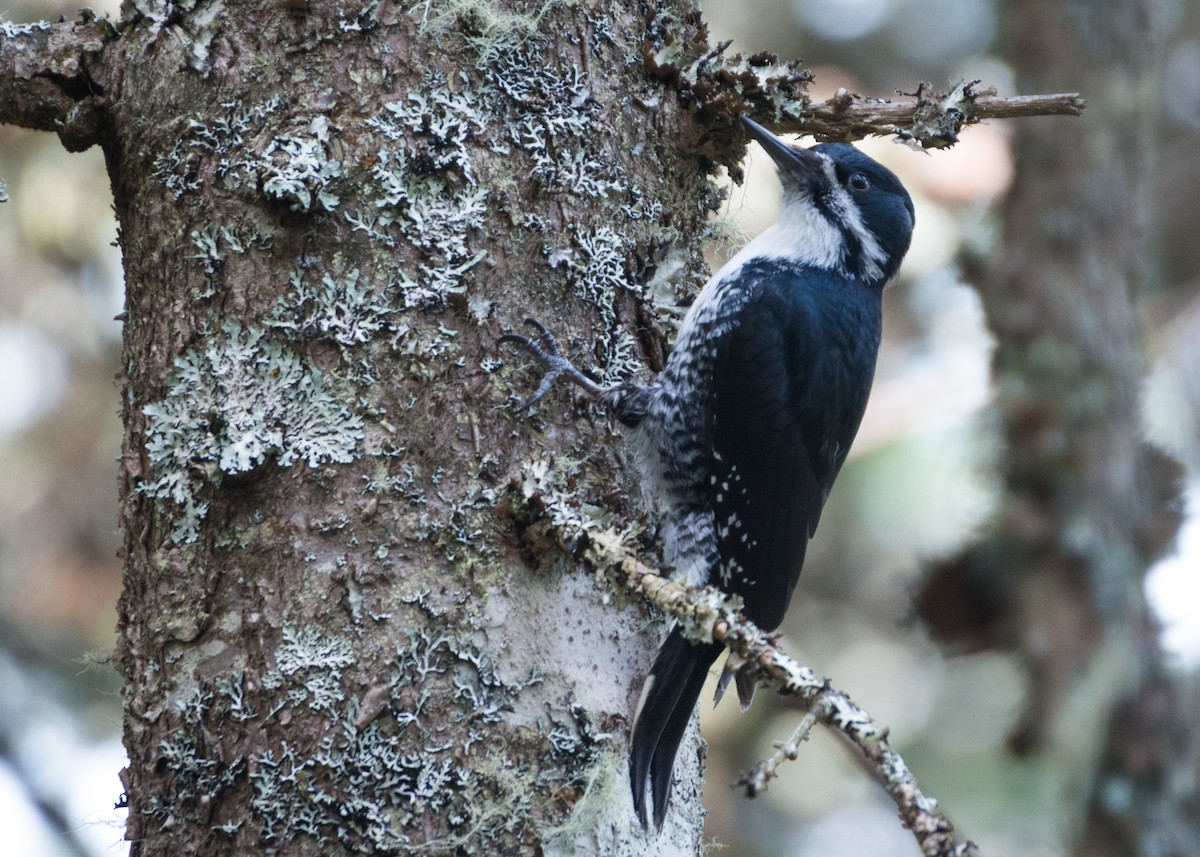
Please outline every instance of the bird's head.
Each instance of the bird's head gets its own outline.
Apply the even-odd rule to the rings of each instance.
[[[782,254],[820,268],[840,268],[848,274],[869,283],[883,285],[894,277],[909,246],[915,219],[911,197],[894,173],[850,144],[827,143],[808,148],[792,146],[751,119],[741,117],[752,138],[759,142],[775,163],[784,192],[774,240]]]

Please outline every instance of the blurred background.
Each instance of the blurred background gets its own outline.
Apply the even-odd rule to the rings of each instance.
[[[1081,119],[1032,119],[973,127],[952,150],[921,155],[884,138],[863,146],[899,173],[915,197],[918,229],[900,281],[886,297],[886,337],[873,398],[859,440],[829,504],[785,628],[788,648],[891,727],[893,743],[957,827],[989,857],[1073,855],[1092,792],[1097,753],[1079,752],[1076,744],[1102,745],[1106,724],[1071,719],[1089,707],[1088,685],[1072,689],[1039,750],[1015,756],[1009,741],[1026,696],[1026,675],[1018,654],[987,645],[957,656],[934,643],[913,608],[927,568],[968,548],[998,512],[1007,465],[991,372],[994,344],[976,282],[1002,247],[1001,204],[1014,178],[1013,138],[1035,123],[1103,123],[1107,111],[1090,107]],[[26,855],[120,855],[128,851],[122,839],[118,681],[109,664],[121,577],[116,526],[117,391],[122,280],[102,153],[66,154],[54,136],[0,126],[0,175],[10,200],[0,205],[0,590],[0,824],[8,853]],[[1178,538],[1146,576],[1146,591],[1158,617],[1169,680],[1189,684],[1200,664],[1200,300],[1200,4],[1186,0],[1148,3],[1150,89],[1152,155],[1144,164],[1149,199],[1137,310],[1144,351],[1144,433],[1181,463]],[[813,98],[828,97],[839,87],[884,98],[924,80],[944,89],[964,76],[1015,94],[1013,15],[1030,14],[1037,4],[971,0],[704,0],[713,40],[734,39],[733,49],[802,58],[815,75]],[[801,715],[784,701],[761,698],[745,716],[731,703],[703,713],[703,731],[710,742],[707,834],[730,855],[881,857],[919,853],[890,802],[839,740],[820,729],[759,800],[747,801],[725,785],[790,734]],[[724,217],[742,234],[754,234],[774,219],[778,191],[768,157],[752,148],[746,184],[732,188]],[[15,23],[73,13],[76,5],[9,0],[0,13]],[[1054,91],[1084,90],[1084,76],[1066,68]],[[117,15],[116,0],[103,0],[94,10]],[[714,246],[718,265],[732,247]],[[1108,94],[1083,91],[1093,105]]]

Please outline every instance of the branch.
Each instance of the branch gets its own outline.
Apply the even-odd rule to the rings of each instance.
[[[923,82],[914,94],[900,93],[914,99],[904,102],[867,98],[853,94],[843,89],[826,101],[808,105],[799,116],[775,121],[771,124],[777,132],[809,134],[824,140],[850,141],[870,135],[893,134],[927,148],[945,148],[957,142],[961,128],[989,119],[1001,119],[1053,115],[1079,116],[1086,103],[1078,93],[1027,96],[999,97],[992,88],[980,91],[974,88],[980,81],[962,81],[946,93],[935,92]]]
[[[118,38],[118,33],[111,21],[96,18],[93,12],[83,10],[76,21],[43,22],[19,24],[0,21],[0,122],[40,130],[57,132],[68,151],[80,151],[99,141],[103,124],[104,87],[98,83],[92,72],[106,46]]]
[[[819,692],[815,700],[787,742],[776,744],[776,752],[768,759],[760,762],[738,780],[734,785],[745,788],[748,797],[753,798],[765,791],[770,780],[778,776],[777,771],[784,761],[794,761],[798,758],[799,746],[808,736],[818,723],[827,721],[833,710],[829,693]]]
[[[1001,97],[992,88],[976,89],[980,81],[961,81],[945,93],[933,90],[931,84],[921,83],[915,93],[899,93],[913,100],[900,102],[857,95],[843,89],[826,101],[813,104],[806,93],[813,76],[796,61],[784,62],[771,53],[725,55],[730,41],[709,48],[707,28],[701,23],[690,25],[675,21],[674,28],[688,38],[666,38],[666,22],[651,21],[643,48],[647,73],[677,90],[681,103],[694,109],[702,130],[697,139],[681,141],[684,147],[726,165],[737,180],[744,137],[736,117],[742,113],[781,133],[809,134],[826,141],[851,142],[872,135],[895,135],[919,148],[946,148],[957,142],[962,128],[989,119],[1050,115],[1079,115],[1086,103],[1078,93]]]
[[[693,588],[663,577],[628,553],[623,539],[610,533],[589,533],[586,560],[678,620],[685,636],[698,642],[712,640],[725,644],[746,666],[759,683],[775,688],[782,694],[798,696],[810,709],[809,716],[840,732],[862,752],[899,809],[902,822],[913,833],[925,857],[963,857],[972,851],[972,843],[956,843],[952,824],[937,811],[937,801],[924,795],[902,757],[889,747],[887,730],[875,723],[871,716],[807,667],[801,665],[776,646],[771,637],[743,617],[725,595],[713,587]],[[762,764],[761,778],[752,773],[742,783],[750,797],[762,790],[782,760]],[[802,723],[793,739],[797,744],[812,726]]]

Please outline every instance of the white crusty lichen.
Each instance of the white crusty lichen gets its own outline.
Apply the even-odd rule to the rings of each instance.
[[[466,291],[465,274],[485,257],[486,251],[472,249],[472,236],[483,228],[488,211],[488,191],[477,182],[468,143],[487,127],[487,114],[479,95],[468,87],[465,77],[457,79],[457,88],[449,88],[445,77],[431,72],[420,91],[410,93],[402,100],[384,104],[379,113],[365,122],[364,127],[382,137],[363,204],[357,212],[343,215],[353,228],[392,248],[409,244],[420,257],[414,271],[396,270],[393,282],[406,308],[440,309],[449,297]]]
[[[223,477],[246,473],[271,460],[283,467],[302,461],[313,467],[332,462],[351,462],[363,438],[363,422],[330,392],[324,375],[304,363],[298,355],[267,338],[264,330],[226,321],[220,335],[211,336],[176,359],[165,397],[142,408],[148,421],[146,451],[152,475],[138,487],[144,494],[177,506],[171,537],[177,543],[193,543],[209,507],[204,497],[206,486],[219,484]]]
[[[636,344],[627,330],[618,323],[615,300],[622,290],[641,296],[641,287],[631,283],[627,269],[629,251],[625,239],[610,227],[604,226],[592,231],[579,230],[575,236],[574,247],[547,251],[551,266],[565,268],[579,298],[597,308],[603,327],[610,335],[600,343],[600,371],[604,385],[624,380],[640,368]]]
[[[464,294],[467,290],[465,274],[486,256],[485,250],[457,265],[446,265],[438,266],[420,265],[421,279],[414,279],[406,272],[399,271],[393,284],[402,297],[404,308],[437,309],[442,308],[450,296]]]
[[[426,253],[438,254],[451,263],[469,255],[468,244],[469,230],[482,228],[487,210],[485,190],[476,186],[456,187],[440,174],[416,171],[403,151],[395,153],[380,151],[378,162],[373,169],[374,205],[379,211],[377,223],[385,228],[399,222],[401,228],[398,233]]]
[[[462,828],[468,819],[460,807],[472,773],[449,756],[430,751],[406,752],[390,735],[374,723],[357,733],[349,723],[339,735],[332,735],[323,748],[310,756],[302,755],[297,748],[285,743],[276,751],[268,751],[253,758],[250,779],[253,790],[250,805],[251,816],[261,825],[262,838],[265,843],[285,843],[303,837],[331,847],[335,840],[345,850],[366,853],[395,853],[413,850],[409,833],[422,827],[418,819],[430,816],[443,819],[453,828]]]
[[[336,187],[344,169],[340,160],[335,157],[329,119],[325,115],[289,117],[286,112],[287,102],[277,95],[259,104],[248,104],[236,99],[221,103],[224,113],[190,120],[186,129],[169,152],[156,158],[152,172],[177,199],[200,189],[209,174],[227,188],[259,190],[269,198],[286,204],[291,210],[302,212],[332,211],[341,203]]]
[[[342,176],[342,163],[329,156],[328,145],[321,134],[299,134],[295,136],[285,135],[271,140],[264,153],[258,174],[263,178],[263,192],[288,204],[293,211],[310,211],[317,207],[332,212],[342,200],[331,189],[331,182]],[[315,126],[325,128],[329,123],[313,120]]]
[[[526,823],[529,809],[512,805],[511,792],[493,779],[500,773],[483,774],[474,755],[482,753],[497,761],[494,726],[513,705],[520,690],[542,680],[539,674],[520,682],[501,679],[491,654],[449,631],[437,634],[415,631],[387,665],[375,690],[360,698],[342,690],[342,674],[353,662],[350,643],[312,630],[286,629],[275,653],[276,668],[264,677],[263,688],[281,694],[267,718],[287,709],[292,715],[319,716],[326,728],[318,746],[306,746],[285,740],[247,759],[252,792],[249,809],[264,842],[278,845],[305,837],[328,851],[336,840],[338,849],[358,853],[396,853],[423,847],[449,853],[498,853],[491,840],[513,830],[512,822]],[[442,735],[425,725],[448,717],[462,727]],[[564,761],[553,754],[549,763],[556,773]],[[572,737],[560,728],[564,741]]]
[[[161,30],[169,30],[173,38],[186,52],[186,63],[195,70],[207,74],[211,67],[210,48],[213,40],[224,24],[225,4],[220,0],[205,2],[201,0],[127,0],[122,6],[122,19],[132,19],[134,11],[145,21],[143,27],[152,41]]]
[[[325,273],[319,285],[307,286],[300,271],[293,271],[290,281],[293,290],[279,302],[276,312],[266,323],[270,327],[286,330],[299,339],[329,338],[347,347],[368,342],[376,333],[389,328],[391,318],[396,312],[385,294],[368,283],[356,269],[339,279]]]
[[[36,32],[51,32],[52,24],[45,20],[27,23],[16,23],[5,20],[0,15],[0,34],[8,38],[13,38],[30,35]]]
[[[270,235],[264,235],[254,228],[222,225],[211,223],[191,233],[192,244],[198,252],[188,258],[198,261],[205,274],[205,288],[194,293],[195,299],[202,300],[212,297],[216,290],[216,276],[223,267],[227,257],[225,253],[244,254],[253,249],[265,250],[270,248],[272,242]]]
[[[324,636],[315,628],[295,628],[288,626],[282,630],[282,642],[275,652],[276,668],[263,676],[263,688],[269,690],[284,690],[289,704],[293,707],[304,705],[315,711],[333,712],[346,698],[340,686],[343,670],[355,663],[354,651],[348,640]]]
[[[339,205],[340,199],[332,190],[332,182],[342,175],[342,166],[340,161],[330,156],[328,140],[328,121],[324,116],[313,119],[308,133],[276,136],[263,153],[258,169],[264,194],[287,203],[293,211],[309,212],[317,208],[331,211]]]
[[[344,32],[349,33],[366,33],[375,29],[380,25],[379,14],[380,0],[366,0],[356,8],[339,8],[338,28]]]
[[[569,788],[591,790],[594,767],[605,754],[610,737],[570,697],[541,705],[535,719],[505,730],[504,741],[496,742],[497,723],[510,721],[524,691],[546,680],[539,669],[522,676],[505,674],[492,651],[478,642],[478,625],[441,623],[436,630],[414,629],[389,655],[377,652],[369,666],[362,661],[363,647],[339,631],[307,625],[285,625],[274,645],[269,668],[253,683],[241,669],[203,680],[191,695],[175,706],[171,731],[159,744],[154,766],[164,775],[140,805],[142,814],[153,821],[199,823],[238,837],[241,852],[296,843],[300,851],[384,854],[426,850],[432,853],[490,854],[523,852],[533,826],[561,816],[529,797]],[[431,611],[430,592],[419,592],[402,599],[419,610]],[[234,730],[226,728],[233,721],[246,725]],[[358,673],[367,669],[370,687]]]
[[[472,171],[467,143],[478,132],[483,132],[487,126],[480,97],[466,86],[465,76],[459,76],[459,90],[448,89],[448,78],[435,72],[428,77],[422,90],[409,93],[404,100],[385,103],[381,112],[366,122],[367,126],[380,132],[390,142],[405,142],[408,134],[423,134],[436,144],[427,152],[432,168],[439,170],[455,167],[471,185],[477,184]]]
[[[212,160],[212,174],[229,187],[236,188],[258,179],[249,139],[264,126],[267,120],[285,107],[284,99],[276,95],[264,102],[250,105],[236,99],[220,103],[223,113],[189,120],[186,128],[167,154],[158,156],[154,162],[152,175],[162,181],[177,199],[202,187],[201,168],[205,160]]]
[[[594,151],[596,143],[593,117],[600,109],[582,72],[572,65],[563,73],[540,60],[537,43],[499,50],[486,70],[493,85],[510,99],[516,116],[508,123],[510,141],[530,155],[533,165],[528,175],[542,184],[547,190],[604,199],[624,193],[628,188],[614,165],[605,163]]]
[[[603,529],[607,524],[590,517],[590,510],[582,509],[565,484],[576,468],[572,465],[563,466],[564,462],[539,459],[523,463],[520,484],[522,495],[526,501],[537,500],[556,532],[562,534],[568,541],[568,546],[582,537]]]

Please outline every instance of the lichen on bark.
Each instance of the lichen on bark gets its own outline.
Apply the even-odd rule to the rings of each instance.
[[[508,409],[527,383],[495,348],[496,335],[529,313],[551,319],[598,374],[613,379],[640,372],[704,274],[700,244],[719,193],[695,159],[662,142],[690,120],[661,106],[664,90],[641,69],[643,24],[638,12],[610,3],[592,8],[470,2],[347,13],[315,8],[260,10],[254,26],[236,26],[249,10],[226,6],[224,21],[197,20],[211,5],[163,7],[123,30],[113,139],[106,143],[127,266],[125,508],[128,565],[118,661],[127,679],[129,833],[144,854],[191,846],[242,854],[263,849],[399,853],[418,848],[492,854],[591,847],[662,851],[636,835],[619,777],[632,686],[656,636],[634,604],[616,612],[595,580],[576,576],[560,545],[532,536],[545,497],[524,493],[530,467],[597,519],[637,518],[637,505],[612,487],[621,449],[611,426],[588,410],[516,426]],[[671,840],[685,854],[698,845],[699,814],[679,812]],[[664,258],[687,259],[655,282],[653,303],[643,290]]]

